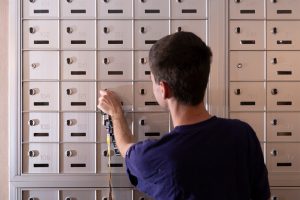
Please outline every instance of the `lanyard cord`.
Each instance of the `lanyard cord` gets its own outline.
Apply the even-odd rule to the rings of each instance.
[[[108,182],[109,186],[109,195],[108,200],[112,200],[112,180],[111,163],[111,145],[111,135],[113,135],[113,128],[112,121],[110,116],[104,115],[103,117],[107,119],[104,119],[104,124],[106,128],[107,132],[106,142],[107,144],[107,152],[108,160],[109,174],[109,178]]]

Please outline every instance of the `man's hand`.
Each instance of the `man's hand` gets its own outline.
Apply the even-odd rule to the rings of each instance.
[[[122,107],[121,106],[121,102],[119,98],[114,92],[107,90],[100,90],[99,93],[100,93],[100,97],[98,99],[98,104],[97,106],[100,110],[109,115],[113,117],[111,118],[117,118],[121,115],[123,115]]]
[[[126,153],[130,147],[130,146],[134,144],[134,138],[129,128],[124,115],[122,109],[121,103],[118,97],[114,92],[107,90],[100,90],[100,96],[98,100],[98,104],[97,107],[101,110],[112,117],[114,133],[115,137],[117,146],[122,156],[125,157]]]

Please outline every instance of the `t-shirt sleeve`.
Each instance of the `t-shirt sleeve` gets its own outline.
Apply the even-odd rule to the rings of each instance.
[[[125,160],[127,169],[127,173],[129,177],[129,179],[132,185],[137,186],[139,182],[140,179],[145,179],[145,178],[153,176],[154,173],[155,175],[155,168],[153,164],[151,160],[152,155],[151,146],[156,142],[151,140],[145,140],[147,141],[142,141],[135,144],[130,147],[126,153]]]
[[[249,176],[250,174],[251,192],[251,199],[254,200],[266,200],[270,198],[270,190],[268,178],[268,172],[264,162],[263,154],[260,143],[253,129],[248,125],[248,128],[250,132],[249,139],[249,152],[250,162],[250,166],[249,170],[250,170]]]

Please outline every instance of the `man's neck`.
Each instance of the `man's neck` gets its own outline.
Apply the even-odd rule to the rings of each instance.
[[[195,106],[191,106],[179,104],[177,101],[169,100],[168,105],[171,115],[174,127],[182,125],[188,125],[198,123],[202,121],[204,121],[210,118],[211,118],[211,116],[207,111],[204,106],[203,102]]]

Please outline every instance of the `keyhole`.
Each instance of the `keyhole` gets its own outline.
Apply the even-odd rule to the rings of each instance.
[[[35,157],[36,156],[35,151],[31,150],[33,151],[29,151],[28,154],[29,157]]]
[[[109,64],[109,59],[108,58],[104,58],[104,64]]]
[[[69,63],[69,65],[73,63],[73,60],[71,58],[67,58],[66,60],[68,65]]]
[[[67,27],[67,33],[71,34],[73,31],[74,30],[70,27]]]
[[[72,95],[73,91],[72,93],[72,89],[67,89],[66,91],[67,95]]]
[[[72,3],[72,0],[67,0],[68,3]]]
[[[243,67],[242,63],[238,63],[236,67],[238,68],[242,68]]]
[[[237,89],[233,92],[237,95],[240,95],[241,94],[241,90],[239,89]]]
[[[275,26],[272,30],[273,35],[274,34],[277,34],[277,28]]]
[[[105,34],[109,33],[109,29],[106,27],[105,26],[103,30]]]
[[[35,126],[36,124],[35,120],[29,120],[28,122],[29,126]]]
[[[141,62],[142,64],[146,64],[147,62],[145,58],[141,58]]]
[[[277,95],[278,94],[278,90],[275,88],[271,90],[271,94],[273,95]]]
[[[145,90],[143,89],[141,89],[140,92],[141,95],[144,95],[145,94]]]
[[[35,95],[36,94],[36,90],[34,89],[30,89],[29,92],[30,95]]]
[[[67,157],[71,157],[72,156],[72,152],[73,151],[70,150],[66,151],[66,155]]]
[[[272,64],[277,64],[278,62],[277,58],[273,58],[272,60]]]
[[[181,32],[182,31],[182,27],[178,27],[177,30],[177,32]]]
[[[29,0],[29,2],[34,3],[36,1],[34,0]]]
[[[141,33],[144,34],[145,32],[145,27],[141,27]]]
[[[144,119],[140,120],[140,125],[143,126],[145,125],[145,121],[143,120]]]
[[[68,126],[72,126],[73,125],[73,121],[72,120],[68,120],[66,121],[67,125]]]
[[[29,30],[30,33],[33,34],[36,32],[35,29],[36,28],[30,27]]]
[[[277,125],[277,119],[273,119],[271,122],[272,125],[275,126]]]
[[[236,27],[235,32],[235,33],[240,34],[241,30],[241,28],[240,27]]]
[[[277,150],[272,150],[271,153],[272,156],[277,156],[278,154]]]

